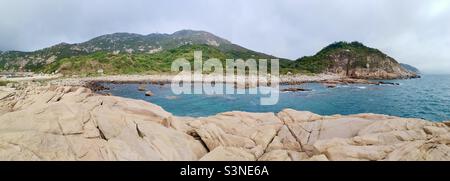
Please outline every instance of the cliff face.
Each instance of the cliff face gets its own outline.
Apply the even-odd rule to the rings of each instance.
[[[319,73],[334,73],[352,78],[371,79],[385,79],[408,78],[413,78],[417,76],[414,72],[409,71],[401,66],[397,61],[378,50],[364,46],[363,44],[356,42],[349,43],[345,42],[339,42],[327,46],[315,55],[310,57],[304,57],[296,61],[302,66],[313,72]]]
[[[402,67],[400,65],[397,61],[390,57],[377,54],[374,53],[366,55],[359,55],[351,50],[345,49],[334,53],[329,55],[327,61],[332,61],[331,66],[327,67],[327,72],[332,72],[338,74],[347,76],[352,78],[373,79],[384,79],[407,78],[413,77],[416,75],[414,73],[408,71]]]

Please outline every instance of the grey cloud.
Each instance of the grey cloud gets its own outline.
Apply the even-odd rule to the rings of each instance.
[[[118,32],[130,32],[144,34],[156,32],[169,33],[182,29],[195,29],[208,31],[248,48],[282,57],[294,59],[306,55],[312,55],[326,45],[335,41],[360,41],[369,46],[378,48],[402,62],[414,65],[428,73],[450,73],[450,26],[447,22],[450,18],[450,0],[395,0],[280,0],[276,1],[262,0],[216,0],[212,1],[198,0],[183,1],[167,0],[156,1],[132,0],[38,0],[0,0],[0,50],[35,50],[61,42],[75,43],[84,41],[102,34]]]

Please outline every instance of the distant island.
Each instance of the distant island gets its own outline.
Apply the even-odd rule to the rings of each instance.
[[[407,70],[411,72],[413,72],[417,74],[418,75],[422,74],[421,73],[421,71],[417,68],[411,65],[403,63],[400,63],[401,66]]]
[[[280,62],[280,74],[310,74],[330,73],[357,79],[385,79],[414,78],[418,77],[419,71],[411,66],[404,64],[400,64],[393,58],[376,49],[368,47],[358,42],[335,42],[324,48],[312,56],[307,56],[294,60],[286,59],[247,49],[215,35],[204,31],[183,30],[170,34],[155,34],[143,35],[128,33],[117,33],[100,36],[83,43],[71,44],[63,43],[39,50],[31,52],[12,51],[0,52],[0,72],[30,72],[51,74],[60,73],[67,76],[74,75],[86,76],[133,74],[156,74],[170,72],[171,61],[181,57],[193,61],[193,51],[203,51],[203,59],[218,58],[224,61],[228,58],[255,59],[269,59],[278,58]]]

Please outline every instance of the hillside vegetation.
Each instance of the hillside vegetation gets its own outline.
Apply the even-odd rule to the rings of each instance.
[[[313,56],[306,56],[298,59],[294,62],[289,63],[291,67],[295,67],[313,73],[334,73],[343,75],[354,78],[383,79],[415,77],[415,73],[404,68],[395,60],[377,49],[368,47],[358,42],[337,42],[327,46]]]
[[[225,59],[236,59],[241,58],[245,60],[251,58],[258,60],[259,59],[269,59],[274,57],[266,56],[256,56],[252,54],[236,54],[232,52],[224,52],[215,47],[207,45],[184,45],[177,48],[151,54],[143,53],[122,53],[98,52],[87,55],[70,57],[41,67],[35,70],[40,72],[49,73],[55,72],[67,75],[73,75],[77,74],[89,76],[99,74],[97,70],[102,70],[102,74],[127,74],[154,73],[171,72],[171,62],[179,58],[184,58],[192,63],[194,60],[194,51],[202,51],[202,60],[205,61],[211,58],[216,58],[220,60],[225,67]]]
[[[224,62],[227,59],[275,59],[280,59],[280,73],[303,74],[333,73],[356,78],[402,78],[413,77],[414,73],[401,66],[397,61],[376,49],[367,47],[358,42],[336,42],[324,48],[314,55],[300,58],[294,61],[273,56],[247,49],[205,31],[182,30],[171,34],[155,34],[143,35],[128,33],[118,33],[100,36],[83,43],[73,44],[62,43],[48,48],[31,52],[9,51],[0,53],[0,71],[28,71],[48,73],[62,73],[66,75],[84,75],[89,76],[98,74],[100,69],[105,74],[141,74],[169,72],[172,61],[178,58],[185,58],[191,61],[193,60],[194,51],[203,51],[203,61],[212,58],[217,58]]]

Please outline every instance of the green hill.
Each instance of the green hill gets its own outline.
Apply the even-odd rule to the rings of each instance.
[[[128,33],[117,33],[100,36],[82,43],[72,44],[63,43],[47,48],[31,52],[10,51],[0,52],[0,71],[29,71],[49,73],[57,72],[69,75],[79,74],[84,75],[95,75],[101,68],[105,74],[124,74],[168,72],[172,61],[181,57],[191,59],[194,51],[203,51],[204,60],[211,58],[218,58],[222,60],[230,59],[272,59],[277,57],[254,51],[242,47],[210,33],[204,31],[182,30],[171,34],[155,34],[143,35]],[[294,74],[299,73],[308,74],[313,73],[333,73],[355,78],[374,78],[378,79],[391,78],[400,78],[415,77],[414,73],[403,68],[397,61],[376,49],[367,47],[358,42],[336,42],[324,48],[315,55],[300,58],[294,61],[280,58],[280,74],[290,73]]]
[[[96,75],[98,70],[102,69],[104,74],[131,74],[152,73],[171,72],[171,62],[179,58],[184,58],[192,63],[194,59],[194,51],[202,51],[202,60],[205,61],[210,58],[217,58],[222,61],[222,62],[225,67],[225,60],[231,58],[236,59],[238,58],[247,59],[251,58],[256,59],[263,59],[274,58],[270,56],[260,55],[256,55],[249,53],[242,53],[231,51],[225,52],[216,47],[208,45],[185,45],[172,49],[150,54],[146,53],[123,53],[97,52],[86,55],[78,56],[74,56],[69,58],[65,58],[47,65],[44,65],[36,70],[47,73],[57,72],[66,75]]]
[[[9,51],[0,53],[0,70],[15,71],[34,71],[36,72],[43,71],[47,73],[51,70],[55,70],[55,66],[60,65],[68,65],[67,61],[83,62],[87,59],[92,60],[92,65],[101,60],[93,60],[96,58],[102,58],[103,65],[108,61],[104,59],[111,58],[111,61],[117,63],[116,59],[120,57],[130,57],[133,61],[144,58],[149,58],[148,60],[157,61],[153,63],[146,62],[147,65],[158,65],[158,61],[174,61],[169,59],[179,55],[171,53],[178,53],[178,47],[180,51],[187,51],[186,46],[196,47],[207,48],[216,51],[216,55],[220,54],[227,55],[227,58],[278,58],[266,54],[250,50],[234,44],[226,40],[204,31],[182,30],[171,34],[155,34],[143,35],[127,33],[118,33],[100,36],[83,43],[73,44],[62,43],[48,48],[31,52]],[[158,69],[165,70],[164,67],[152,67],[152,69]],[[121,67],[123,69],[133,69],[135,68]],[[114,72],[129,72],[127,70]],[[201,46],[192,46],[194,45],[203,45]],[[76,71],[70,71],[75,73]]]
[[[377,79],[407,78],[416,76],[414,73],[409,71],[404,68],[394,59],[376,49],[368,47],[358,42],[336,42],[324,48],[313,56],[306,56],[298,59],[294,62],[291,62],[289,66],[302,69],[314,73],[333,73],[343,75],[354,78]]]

